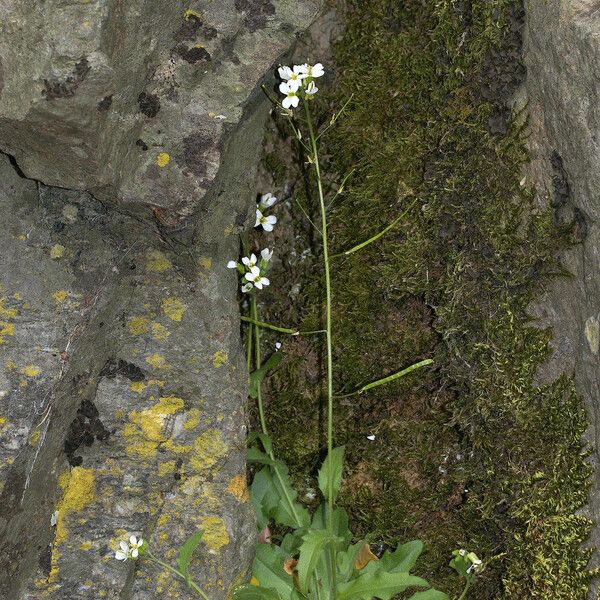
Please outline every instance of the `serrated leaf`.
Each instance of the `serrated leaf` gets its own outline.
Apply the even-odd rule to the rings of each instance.
[[[271,544],[257,544],[256,553],[252,569],[253,576],[257,578],[260,583],[260,587],[276,590],[284,599],[289,599],[292,593],[293,587],[293,578],[285,572],[283,567],[284,563],[288,557],[278,546]]]
[[[300,547],[299,552],[299,560],[296,568],[298,572],[300,592],[307,593],[309,584],[314,571],[319,561],[323,554],[324,550],[331,538],[326,531],[310,529],[303,537],[303,542]]]
[[[379,572],[375,573],[364,573],[347,583],[338,585],[339,591],[337,596],[338,600],[370,600],[375,597],[386,600],[410,587],[416,586],[421,587],[428,587],[428,583],[419,577],[413,576],[406,572],[400,573],[392,573]]]
[[[318,474],[318,481],[319,487],[325,498],[328,498],[330,481],[331,482],[334,502],[337,498],[341,484],[345,450],[344,446],[333,449],[331,453],[326,458]]]
[[[280,500],[279,494],[272,480],[271,472],[269,467],[265,467],[256,473],[249,488],[249,496],[257,517],[257,524],[260,531],[268,524],[272,511]]]
[[[394,552],[386,551],[381,558],[379,565],[382,571],[393,573],[394,572],[409,572],[416,563],[423,549],[423,543],[419,540],[415,540],[398,546]]]
[[[250,585],[246,585],[238,586],[233,593],[234,600],[283,600],[282,596],[275,590],[259,586]]]
[[[204,534],[203,530],[198,530],[188,538],[180,549],[177,561],[178,570],[182,574],[189,586],[189,566],[194,551],[199,544]]]
[[[410,597],[409,600],[449,600],[449,597],[444,593],[435,589],[431,589],[423,592],[418,592]]]
[[[258,369],[253,372],[249,375],[248,395],[255,400],[258,396],[258,390],[268,371],[274,368],[280,363],[283,358],[283,354],[280,352],[276,352]]]

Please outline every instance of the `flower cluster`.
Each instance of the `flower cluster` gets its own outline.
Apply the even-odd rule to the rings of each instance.
[[[269,285],[270,281],[265,275],[269,268],[273,252],[266,248],[260,251],[260,261],[253,252],[249,257],[243,257],[240,263],[232,260],[228,262],[227,267],[233,269],[237,269],[242,275],[242,284],[241,291],[244,293],[250,292],[253,288],[260,289]]]
[[[452,551],[453,558],[449,565],[453,568],[461,575],[465,577],[471,576],[475,573],[480,570],[482,566],[482,562],[474,552],[469,552],[463,549]]]
[[[261,199],[257,205],[255,227],[262,226],[265,232],[271,232],[277,221],[277,217],[273,215],[265,216],[265,211],[276,203],[277,199],[270,192],[261,196]]]
[[[280,92],[285,96],[282,102],[283,109],[297,108],[301,97],[308,98],[312,97],[318,90],[313,80],[324,75],[324,66],[320,63],[311,66],[307,64],[295,65],[291,68],[287,66],[279,67],[278,72],[282,81],[279,86]]]
[[[130,558],[136,560],[139,554],[144,552],[145,542],[141,537],[139,540],[133,534],[129,538],[128,542],[124,541],[120,541],[119,548],[115,553],[115,557],[117,560],[124,561]]]

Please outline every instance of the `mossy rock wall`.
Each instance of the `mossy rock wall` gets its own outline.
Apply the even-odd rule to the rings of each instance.
[[[426,543],[420,574],[451,595],[460,593],[460,584],[447,566],[452,548],[474,549],[487,563],[471,595],[478,599],[586,599],[591,578],[587,568],[591,552],[582,548],[592,526],[582,511],[586,503],[590,473],[584,435],[589,422],[572,378],[575,373],[583,397],[592,389],[572,362],[548,369],[553,352],[552,333],[533,307],[550,289],[562,290],[562,301],[541,300],[551,313],[570,303],[577,305],[582,283],[570,278],[561,261],[581,251],[580,221],[569,218],[558,220],[546,196],[545,181],[531,175],[527,114],[513,99],[522,95],[529,55],[523,56],[523,32],[528,22],[530,40],[545,33],[533,31],[539,18],[553,28],[557,2],[471,1],[348,1],[338,14],[346,29],[334,47],[335,74],[319,107],[322,123],[353,94],[342,118],[323,141],[332,190],[353,169],[344,191],[330,210],[334,254],[370,237],[403,213],[402,223],[378,242],[349,257],[333,259],[336,414],[336,444],[346,444],[348,461],[342,499],[356,533],[382,548],[420,536]],[[315,472],[324,455],[322,368],[322,349],[314,337],[285,342],[286,359],[269,383],[268,414],[278,452],[287,459],[308,503],[315,497]],[[282,153],[270,135],[265,167],[290,200],[279,209],[280,222],[288,229],[268,242],[281,249],[281,269],[270,279],[282,288],[265,292],[263,310],[271,321],[301,322],[304,329],[315,329],[322,320],[322,296],[317,239],[294,200],[311,207],[311,199],[277,155]],[[360,396],[341,396],[427,356],[434,359],[435,366]],[[551,86],[552,75],[539,52],[539,71],[548,77],[537,92]],[[570,280],[574,286],[572,295],[560,287]]]

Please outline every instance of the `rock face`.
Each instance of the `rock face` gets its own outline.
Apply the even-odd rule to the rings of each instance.
[[[206,533],[192,564],[194,575],[214,599],[223,598],[247,570],[255,540],[254,522],[245,487],[245,366],[241,357],[235,275],[223,267],[238,251],[237,234],[243,229],[255,198],[254,177],[267,106],[257,85],[293,44],[295,34],[309,25],[319,8],[314,1],[238,0],[184,4],[171,1],[0,0],[0,146],[8,155],[0,156],[0,205],[3,215],[0,248],[4,266],[0,283],[0,598],[98,598],[141,599],[186,597],[185,589],[168,572],[112,559],[118,540],[129,531],[148,539],[155,554],[172,563],[182,542],[199,527]]]
[[[586,402],[591,423],[589,438],[591,448],[600,449],[600,381],[598,377],[600,340],[600,279],[598,275],[600,252],[600,154],[599,149],[600,121],[600,8],[595,0],[549,0],[545,2],[528,2],[524,54],[527,70],[526,87],[530,121],[532,161],[529,175],[541,192],[546,191],[553,209],[555,222],[560,225],[571,224],[580,243],[564,255],[563,263],[574,277],[558,279],[536,310],[542,321],[554,328],[554,355],[546,368],[549,379],[562,371],[575,374],[578,391]],[[596,467],[590,502],[591,517],[598,521],[600,517],[600,473]],[[600,531],[596,527],[590,540],[596,548],[600,542]],[[597,457],[595,453],[591,458],[597,467]]]

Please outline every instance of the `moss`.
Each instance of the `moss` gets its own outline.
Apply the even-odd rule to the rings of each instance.
[[[342,498],[357,536],[368,535],[372,543],[393,545],[420,536],[428,548],[419,566],[422,575],[450,594],[458,592],[458,582],[447,566],[451,549],[468,546],[487,560],[472,596],[478,599],[585,599],[590,577],[585,567],[591,552],[581,548],[591,523],[576,513],[585,504],[589,473],[581,443],[587,420],[569,379],[562,377],[545,386],[536,385],[536,371],[548,356],[551,333],[534,328],[526,308],[559,270],[554,257],[566,239],[552,224],[551,214],[537,208],[534,192],[520,185],[522,167],[527,159],[524,127],[513,117],[500,128],[492,125],[503,106],[482,92],[497,75],[489,57],[500,55],[508,67],[519,51],[505,45],[515,43],[520,4],[507,0],[440,1],[350,0],[344,15],[346,31],[335,51],[339,74],[321,101],[322,116],[354,94],[343,117],[324,140],[327,172],[354,173],[331,211],[333,252],[339,252],[375,234],[405,210],[406,218],[379,242],[348,258],[336,259],[333,276],[336,390],[349,391],[425,357],[434,357],[436,366],[364,395],[340,400],[336,408],[336,443],[346,443],[348,462]],[[284,344],[285,360],[267,385],[267,411],[278,454],[287,460],[300,491],[308,492],[324,453],[322,394],[318,381],[322,366],[322,347],[310,339],[294,339]],[[272,282],[283,281],[281,293],[268,288],[261,314],[265,319],[313,328],[320,321],[321,285],[318,262],[300,263],[284,252],[282,268],[271,275]],[[289,308],[290,289],[307,275],[308,280]],[[310,205],[298,187],[295,196]]]

